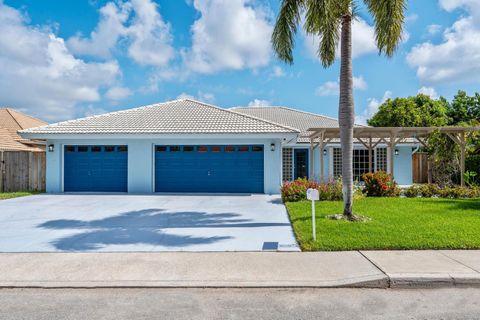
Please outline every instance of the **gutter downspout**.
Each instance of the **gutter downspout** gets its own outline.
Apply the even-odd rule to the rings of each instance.
[[[2,150],[0,150],[0,192],[3,193],[4,191],[4,178],[5,170],[4,155],[4,151]]]

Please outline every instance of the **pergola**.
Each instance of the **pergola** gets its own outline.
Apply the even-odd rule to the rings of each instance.
[[[373,149],[382,143],[387,145],[389,152],[389,170],[393,177],[394,169],[394,152],[395,148],[398,144],[413,143],[417,142],[426,147],[427,147],[427,137],[434,132],[438,132],[446,134],[452,141],[460,146],[461,154],[460,164],[461,176],[461,185],[464,186],[465,158],[465,152],[467,139],[467,135],[476,131],[480,131],[480,127],[354,127],[354,131],[353,135],[354,139],[366,147],[369,157],[369,171],[372,172],[373,166]],[[340,135],[340,128],[312,128],[308,129],[309,135],[307,135],[310,141],[310,146],[312,157],[314,156],[313,149],[318,146],[320,150],[320,181],[324,180],[324,159],[323,150],[326,144],[333,142],[339,141]],[[313,173],[313,158],[310,162],[310,169]]]

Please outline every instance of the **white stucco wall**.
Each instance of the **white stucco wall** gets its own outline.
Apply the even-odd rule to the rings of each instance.
[[[206,138],[199,135],[194,137],[181,139],[173,137],[171,138],[114,139],[96,138],[70,139],[63,138],[47,140],[47,145],[54,144],[54,152],[47,152],[46,179],[46,191],[49,193],[59,193],[63,192],[63,151],[65,145],[128,145],[128,193],[150,193],[154,192],[154,145],[196,145],[200,144],[211,145],[222,145],[259,144],[264,145],[264,192],[268,194],[279,194],[281,183],[281,145],[283,141],[292,139],[291,135],[285,137],[277,135],[267,138],[260,138],[244,135],[231,136],[227,138]],[[271,152],[271,144],[275,143],[275,150]]]

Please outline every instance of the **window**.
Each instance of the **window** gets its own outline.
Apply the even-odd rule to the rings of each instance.
[[[165,146],[156,146],[156,152],[165,152],[167,151],[167,147]]]
[[[180,146],[170,146],[170,152],[177,152],[181,151],[181,150]]]
[[[78,148],[78,152],[88,152],[88,146],[79,146]]]
[[[285,181],[292,181],[293,161],[292,163],[293,152],[292,148],[283,148],[282,151],[282,160],[283,164],[282,173],[282,180]]]
[[[239,146],[238,151],[241,152],[248,152],[249,150],[249,146]]]
[[[208,152],[208,147],[206,146],[198,146],[197,148],[197,152]]]
[[[113,152],[115,149],[115,147],[113,146],[105,146],[104,151],[107,152]]]
[[[342,153],[340,148],[334,148],[333,151],[333,175],[335,178],[341,176],[342,174]]]
[[[252,149],[253,152],[262,152],[263,150],[263,146],[253,146]]]
[[[387,171],[387,148],[385,148],[381,147],[383,148],[376,148],[376,164],[375,162],[376,167],[375,171]]]
[[[192,146],[184,146],[183,149],[184,152],[192,152],[194,151],[194,147]]]
[[[211,149],[212,152],[221,152],[221,147],[219,146],[212,146]]]
[[[367,149],[353,149],[353,175],[354,180],[359,181],[361,180],[362,175],[369,172],[369,154]],[[333,148],[333,173],[334,177],[338,177],[342,175],[342,154],[340,148]],[[372,155],[372,162],[375,158],[375,152]]]
[[[233,152],[235,151],[235,147],[233,146],[225,146],[224,149],[225,152]]]
[[[73,146],[66,146],[65,149],[66,152],[75,152],[75,147]]]
[[[117,149],[118,152],[127,152],[128,150],[128,146],[119,146]]]
[[[101,152],[101,147],[99,146],[92,146],[91,148],[91,152]]]
[[[355,181],[359,181],[362,179],[362,175],[369,172],[369,155],[368,150],[364,149],[354,149],[353,152],[353,171],[354,179]]]

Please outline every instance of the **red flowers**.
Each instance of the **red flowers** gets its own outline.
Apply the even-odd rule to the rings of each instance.
[[[381,197],[382,196],[399,196],[400,190],[397,186],[390,174],[383,172],[376,172],[372,173],[367,173],[362,176],[362,178],[365,184],[363,191],[367,196]]]

